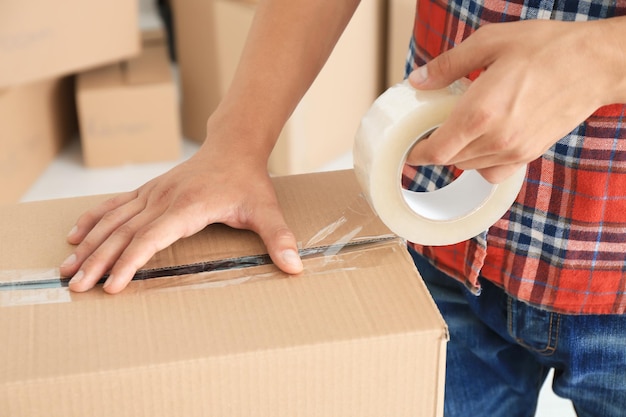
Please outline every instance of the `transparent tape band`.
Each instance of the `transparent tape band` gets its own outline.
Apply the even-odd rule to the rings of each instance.
[[[402,171],[408,154],[416,143],[427,136],[447,119],[460,97],[467,88],[469,81],[459,80],[447,88],[431,91],[416,90],[406,81],[390,88],[379,97],[364,116],[356,134],[353,155],[356,176],[371,206],[385,224],[395,233],[412,242],[424,245],[446,245],[458,243],[471,238],[486,230],[505,214],[519,193],[526,174],[526,167],[521,168],[501,184],[490,184],[475,170],[465,171],[448,185],[431,192],[412,192],[401,188]]]
[[[123,294],[127,295],[141,292],[187,290],[202,288],[214,288],[282,278],[285,274],[278,272],[268,254],[256,254],[194,263],[139,270],[133,278],[132,282]],[[359,256],[360,249],[373,248],[398,237],[391,233],[370,235],[363,234],[362,230],[367,228],[368,223],[377,220],[373,217],[363,194],[359,194],[343,211],[342,215],[326,224],[299,243],[299,253],[305,264],[304,275],[338,272],[350,267],[347,256]],[[94,299],[93,291],[85,293],[74,293],[68,289],[69,278],[61,277],[58,267],[49,269],[13,270],[0,270],[0,307],[71,302]],[[103,284],[109,275],[104,275],[97,283]]]

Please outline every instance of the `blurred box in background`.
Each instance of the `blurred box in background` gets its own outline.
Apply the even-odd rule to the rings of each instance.
[[[386,86],[390,87],[400,82],[404,79],[405,66],[415,18],[416,8],[416,0],[388,0],[387,51]]]
[[[172,4],[174,33],[181,91],[182,129],[183,136],[198,142],[204,141],[206,134],[206,123],[209,116],[215,109],[219,103],[221,96],[221,86],[223,82],[220,78],[220,69],[218,63],[215,8],[213,0],[173,0]],[[244,34],[235,39],[227,40],[237,48],[241,48],[245,39],[246,26],[240,31]],[[236,22],[228,22],[233,26],[237,26]]]
[[[138,1],[120,0],[94,1],[76,0],[60,0],[56,1],[38,0],[1,0],[0,5],[0,88],[68,74],[90,67],[126,58],[139,53]]]
[[[142,51],[140,55],[129,60],[88,71],[77,76],[76,94],[84,162],[86,166],[93,167],[111,166],[134,163],[174,160],[180,157],[181,139],[177,90],[169,60],[165,36],[161,30],[144,32]]]
[[[383,89],[384,77],[385,0],[362,2],[325,66],[285,126],[269,162],[270,173],[282,175],[313,171],[351,151],[355,132],[363,115]],[[255,1],[227,0],[175,0],[173,4],[175,36],[182,89],[182,123],[184,136],[197,141],[205,140],[206,121],[216,107],[231,81],[256,9]]]
[[[76,122],[72,78],[68,77],[60,79],[52,79],[4,89],[0,89],[0,158],[0,204],[16,202],[43,172],[69,138],[76,133]]]

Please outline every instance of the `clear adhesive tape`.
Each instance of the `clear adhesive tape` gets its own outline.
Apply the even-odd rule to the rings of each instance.
[[[485,180],[477,171],[467,170],[449,184],[432,192],[414,192],[402,189],[401,184],[402,171],[408,154],[417,141],[428,136],[448,117],[459,98],[467,88],[469,81],[464,79],[456,82],[444,89],[432,91],[416,90],[406,81],[390,88],[381,95],[363,117],[355,138],[353,154],[355,173],[367,199],[378,216],[394,233],[412,242],[424,245],[446,245],[458,243],[471,238],[486,230],[505,214],[519,193],[526,174],[526,165],[502,183],[492,184]]]

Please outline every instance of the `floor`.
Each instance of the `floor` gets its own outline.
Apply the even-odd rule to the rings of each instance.
[[[183,160],[191,156],[198,148],[199,144],[186,140],[182,140],[182,158],[175,161],[147,164],[129,165],[113,168],[88,169],[83,166],[79,139],[74,139],[49,167],[32,187],[25,194],[22,201],[32,201],[94,194],[119,192],[131,190],[158,175],[165,172]],[[550,383],[546,383],[540,395],[540,405],[535,417],[571,417],[576,416],[570,403],[556,396],[549,387]],[[326,170],[352,168],[352,155],[345,155],[319,169]],[[552,378],[550,374],[548,381]]]

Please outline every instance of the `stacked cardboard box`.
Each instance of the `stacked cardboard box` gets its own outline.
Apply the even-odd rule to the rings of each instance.
[[[3,0],[0,5],[0,88],[70,74],[84,69],[135,55],[139,50],[137,5],[134,1],[122,0],[109,0],[105,2],[86,2],[82,0],[63,0],[51,2],[44,0],[32,0],[27,3],[21,0]]]
[[[289,174],[313,171],[351,151],[353,138],[361,118],[384,87],[384,72],[385,0],[373,0],[361,3],[322,71],[285,126],[270,159],[269,168],[273,174]],[[177,52],[182,88],[183,132],[186,137],[201,141],[205,139],[205,129],[207,118],[215,108],[230,83],[256,9],[255,1],[221,0],[206,1],[198,0],[177,0],[173,2]]]
[[[59,278],[56,266],[72,251],[63,239],[79,213],[105,197],[99,196],[47,201],[0,207],[0,333],[7,336],[0,346],[0,400],[2,414],[13,417],[50,416],[170,417],[175,416],[251,417],[336,416],[387,417],[441,417],[447,334],[445,325],[416,270],[402,240],[394,236],[372,213],[351,171],[274,178],[275,185],[287,221],[301,244],[306,272],[291,278],[270,264],[261,240],[250,232],[213,225],[157,254],[123,293],[113,296],[104,294],[100,285],[85,294],[71,293]]]
[[[73,89],[71,75],[84,69],[121,59],[137,54],[139,50],[137,7],[135,2],[124,0],[111,0],[104,2],[87,2],[80,0],[64,0],[52,2],[41,0],[25,1],[17,0],[3,0],[0,4],[0,121],[0,185],[3,190],[0,194],[0,203],[16,201],[46,167],[64,143],[75,132],[75,110],[71,96]]]
[[[18,201],[21,196],[38,177],[75,130],[72,78],[55,78],[7,88],[0,91],[0,163],[0,204]]]
[[[161,30],[143,32],[142,51],[140,55],[129,60],[112,64],[79,74],[77,78],[76,93],[84,164],[89,167],[113,166],[129,163],[175,160],[180,156],[180,137],[178,95],[170,64],[165,33]]]
[[[72,105],[50,104],[60,93],[48,100],[51,85],[57,83],[66,91],[72,85],[61,81],[64,77],[86,71],[84,88],[77,101],[87,103],[81,117],[81,123],[86,165],[99,166],[135,161],[175,159],[179,151],[173,131],[178,130],[178,109],[172,111],[172,80],[169,74],[145,76],[145,62],[154,61],[163,68],[163,61],[151,52],[142,58],[135,58],[140,50],[136,1],[112,0],[95,5],[81,0],[64,0],[52,3],[41,0],[25,3],[20,0],[5,0],[0,3],[0,108],[18,108],[10,102],[32,100],[47,103],[29,117],[33,123],[16,125],[18,119],[3,110],[0,131],[0,153],[14,165],[22,167],[24,174],[9,168],[8,162],[0,170],[0,184],[11,184],[12,189],[0,195],[0,201],[14,201],[42,171],[70,133],[52,129],[42,133],[46,118],[72,119]],[[362,3],[324,69],[283,130],[270,160],[269,169],[275,175],[315,170],[350,151],[354,132],[362,115],[383,88],[401,79],[414,11],[413,0],[375,0]],[[182,126],[184,137],[204,141],[206,120],[218,103],[231,80],[256,8],[256,1],[224,0],[175,0],[173,5],[182,89]],[[18,136],[38,139],[48,151],[46,157],[19,157],[15,147],[33,148],[33,140],[18,139]],[[132,110],[137,119],[128,121],[129,112],[123,113],[133,99],[137,101]],[[147,146],[148,125],[160,134],[151,134],[153,141]],[[107,105],[106,112],[102,104],[108,100],[115,100],[118,106]],[[126,61],[104,71],[101,66]],[[107,137],[108,151],[102,148],[104,141],[98,135]],[[163,104],[155,106],[157,96],[163,97]],[[98,121],[87,121],[94,113]],[[133,89],[136,97],[127,101]],[[59,121],[55,124],[66,126],[66,122]],[[360,69],[354,72],[355,61]],[[120,159],[109,155],[126,156]]]

